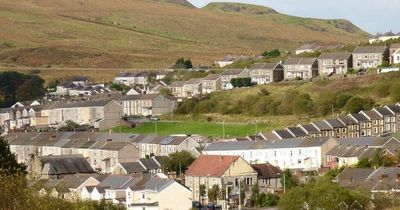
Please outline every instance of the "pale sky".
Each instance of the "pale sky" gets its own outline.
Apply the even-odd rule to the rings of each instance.
[[[391,30],[396,33],[400,32],[400,0],[230,0],[228,1],[220,0],[220,2],[237,2],[260,5],[267,6],[286,14],[304,17],[325,18],[330,18],[345,19],[349,20],[362,29],[372,34],[376,34],[378,32],[386,32]],[[188,0],[194,5],[201,8],[210,2],[216,2],[211,0]]]

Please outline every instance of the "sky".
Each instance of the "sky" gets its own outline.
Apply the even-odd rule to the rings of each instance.
[[[333,18],[338,19],[345,19],[349,20],[362,29],[372,34],[376,34],[378,32],[386,32],[391,30],[396,33],[400,32],[400,0],[227,0],[229,1],[219,0],[221,2],[237,2],[267,6],[285,14],[298,16],[329,19]],[[202,7],[211,2],[216,2],[211,0],[188,0],[194,5],[198,7]]]

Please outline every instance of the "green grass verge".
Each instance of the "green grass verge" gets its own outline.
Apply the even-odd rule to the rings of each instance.
[[[117,127],[113,128],[114,132],[132,133],[139,134],[156,134],[156,124],[157,126],[157,135],[185,134],[196,134],[208,137],[217,137],[221,138],[223,135],[223,127],[222,123],[191,122],[147,122],[149,123],[144,123],[137,127],[132,129],[127,126]],[[256,132],[256,125],[252,124],[231,124],[225,123],[225,138],[239,137],[243,137],[249,135],[254,135]],[[267,124],[257,124],[257,132],[262,131],[267,128]]]

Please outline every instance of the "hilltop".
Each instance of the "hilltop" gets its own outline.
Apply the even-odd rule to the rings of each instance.
[[[56,67],[92,67],[115,68],[164,68],[170,66],[178,57],[189,57],[196,64],[209,63],[228,54],[259,54],[267,50],[278,48],[284,50],[292,50],[305,43],[315,42],[322,44],[352,43],[365,40],[369,35],[346,20],[327,20],[295,17],[279,13],[270,8],[240,4],[215,3],[200,9],[194,7],[185,0],[117,0],[113,1],[103,0],[28,0],[24,1],[0,0],[0,22],[2,33],[0,33],[0,66]]]

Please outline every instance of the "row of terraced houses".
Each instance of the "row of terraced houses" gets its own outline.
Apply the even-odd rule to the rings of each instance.
[[[271,140],[295,138],[323,137],[346,138],[354,138],[370,136],[376,136],[400,132],[400,103],[393,105],[389,105],[382,107],[376,107],[371,110],[361,111],[358,113],[353,113],[335,118],[327,119],[320,121],[311,122],[310,124],[299,124],[298,126],[288,127],[282,130],[275,130],[271,132],[264,133],[260,133],[261,137],[267,140]]]

